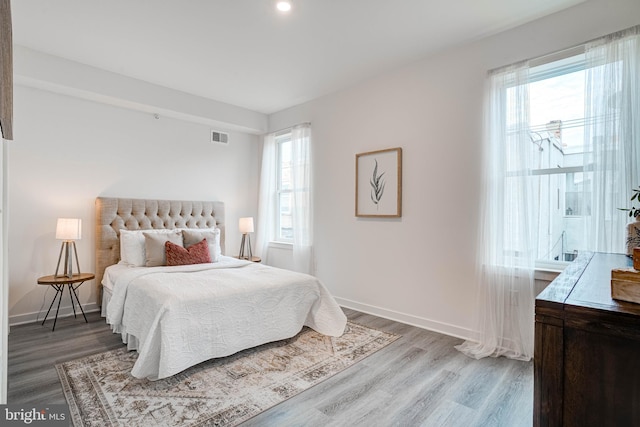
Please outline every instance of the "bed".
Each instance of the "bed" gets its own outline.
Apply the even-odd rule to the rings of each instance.
[[[136,350],[139,356],[131,372],[134,377],[154,380],[169,377],[206,360],[231,355],[241,350],[295,336],[305,325],[328,336],[341,336],[346,325],[346,316],[322,283],[316,277],[230,257],[224,255],[225,231],[224,204],[220,202],[131,199],[98,197],[96,201],[96,282],[102,285],[102,313],[115,333],[119,333],[129,350]],[[180,235],[184,242],[195,235],[208,238],[186,248],[207,247],[203,254],[210,256],[212,262],[171,266],[163,265],[174,260],[171,246],[164,254],[156,253],[158,243],[176,238]],[[140,241],[147,249],[142,261],[138,258]],[[167,260],[154,259],[164,255]],[[182,254],[185,250],[175,247]]]

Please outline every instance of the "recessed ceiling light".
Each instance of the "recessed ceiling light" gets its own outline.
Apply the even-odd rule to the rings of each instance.
[[[282,12],[286,12],[290,11],[292,7],[291,2],[292,1],[283,0],[279,0],[276,2],[276,6],[278,10]]]

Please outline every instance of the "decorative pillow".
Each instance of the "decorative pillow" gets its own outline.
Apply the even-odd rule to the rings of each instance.
[[[209,251],[211,259],[211,262],[218,262],[221,256],[220,237],[220,231],[219,227],[214,229],[182,229],[184,243],[184,247],[188,248],[193,245],[200,242],[205,239],[209,242]]]
[[[165,233],[171,233],[176,231],[176,229],[156,229],[132,230],[120,229],[120,254],[121,262],[128,265],[137,267],[144,266],[146,262],[145,253],[145,239],[143,233],[156,233],[160,234]]]
[[[165,244],[168,241],[179,246],[183,246],[183,240],[181,232],[179,230],[175,230],[170,233],[155,233],[143,232],[145,243],[145,266],[149,267],[166,265]]]
[[[166,265],[169,266],[185,265],[207,263],[211,262],[209,251],[209,246],[206,239],[205,239],[200,242],[190,246],[187,248],[174,244],[169,241],[165,242],[166,258]]]

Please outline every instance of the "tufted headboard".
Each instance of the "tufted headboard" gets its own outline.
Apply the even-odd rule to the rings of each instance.
[[[120,229],[136,230],[143,229],[202,228],[211,228],[217,225],[220,230],[220,243],[223,255],[225,251],[225,227],[224,202],[202,201],[188,201],[116,198],[97,197],[96,202],[96,284],[101,284],[105,268],[116,263],[120,260],[120,246],[119,241]]]

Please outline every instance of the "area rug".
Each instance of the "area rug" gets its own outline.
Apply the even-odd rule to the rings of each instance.
[[[123,348],[94,355],[56,365],[57,370],[75,427],[84,426],[234,426],[338,373],[396,340],[398,336],[353,323],[348,321],[345,333],[337,338],[325,336],[305,327],[298,335],[290,339],[263,345],[228,357],[209,360],[186,370],[172,377],[156,381],[135,378],[129,374],[137,356],[135,351],[130,352]]]

